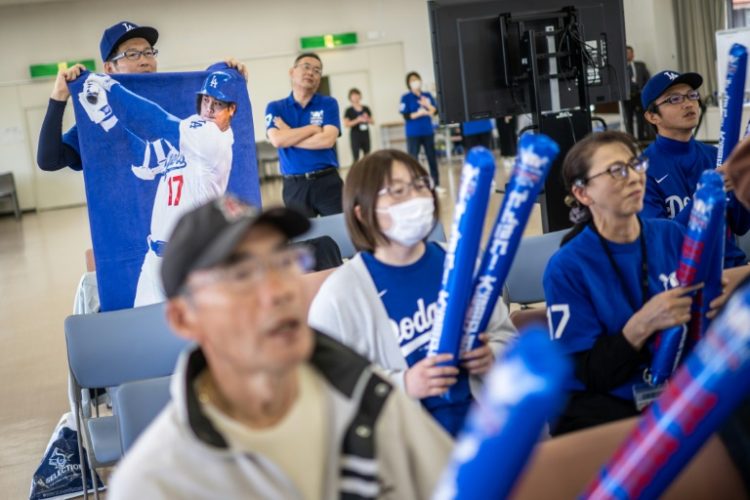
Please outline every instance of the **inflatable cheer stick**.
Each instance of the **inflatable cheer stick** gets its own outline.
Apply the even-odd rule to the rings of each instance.
[[[520,474],[541,434],[547,419],[556,415],[566,400],[563,388],[572,371],[569,362],[554,343],[549,341],[547,331],[539,327],[530,327],[519,339],[495,364],[487,377],[481,399],[472,408],[457,441],[450,461],[432,498],[441,500],[445,499],[506,498]]]
[[[464,327],[464,336],[461,343],[462,352],[474,349],[479,346],[478,335],[486,329],[518,248],[532,208],[544,184],[552,164],[559,153],[559,147],[553,140],[543,134],[526,134],[520,139],[518,156],[500,209],[475,280]]]
[[[458,198],[454,213],[451,236],[446,254],[440,290],[438,295],[436,312],[427,355],[447,353],[453,354],[453,359],[448,364],[455,366],[459,363],[459,349],[463,328],[463,323],[468,305],[475,264],[480,242],[484,217],[486,213],[495,167],[494,157],[490,151],[482,147],[475,147],[469,153],[463,167]]]
[[[672,379],[663,394],[642,416],[638,425],[626,439],[614,456],[584,493],[583,498],[594,499],[658,498],[710,436],[750,392],[750,285],[746,285],[735,293],[723,312],[712,324],[707,333]]]

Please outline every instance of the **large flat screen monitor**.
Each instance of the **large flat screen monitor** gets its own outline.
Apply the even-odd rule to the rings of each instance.
[[[441,120],[448,123],[534,112],[538,104],[540,112],[575,108],[580,102],[576,64],[581,60],[588,100],[592,104],[617,101],[627,96],[629,89],[626,75],[623,4],[620,0],[430,0],[429,7],[433,51]],[[531,58],[536,60],[538,75],[532,74]],[[527,35],[532,32],[538,35],[532,42]]]

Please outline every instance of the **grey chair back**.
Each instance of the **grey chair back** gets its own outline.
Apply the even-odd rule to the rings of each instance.
[[[170,400],[169,388],[171,377],[162,377],[158,378],[123,383],[115,393],[113,399],[113,412],[117,420],[122,453],[125,454],[140,435],[157,416]]]
[[[506,304],[517,303],[524,305],[545,301],[542,279],[548,260],[558,250],[563,236],[570,230],[566,229],[537,236],[526,237],[522,239],[506,280],[503,293]]]

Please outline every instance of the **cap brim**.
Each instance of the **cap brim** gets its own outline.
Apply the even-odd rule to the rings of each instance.
[[[703,83],[703,79],[701,75],[697,73],[683,73],[677,78],[667,87],[666,86],[665,91],[675,85],[683,83],[688,84],[691,88],[696,89],[700,87]]]
[[[147,40],[152,47],[155,45],[158,40],[159,35],[157,30],[151,27],[145,26],[140,26],[124,33],[113,45],[110,54],[108,54],[107,59],[109,59],[113,54],[117,47],[126,41],[135,38],[143,38]]]
[[[272,225],[290,239],[305,233],[310,227],[310,221],[300,213],[283,207],[279,207],[265,211],[256,217],[247,217],[239,219],[224,231],[200,254],[192,268],[194,270],[211,268],[224,262],[231,254],[250,228],[263,223]]]

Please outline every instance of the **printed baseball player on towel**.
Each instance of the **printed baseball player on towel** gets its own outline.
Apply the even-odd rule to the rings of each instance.
[[[155,102],[129,90],[129,85],[105,75],[89,74],[81,76],[82,86],[76,93],[76,113],[85,113],[86,118],[78,117],[78,123],[85,123],[89,138],[95,136],[101,144],[107,144],[110,135],[120,147],[123,142],[115,132],[124,129],[131,138],[126,155],[112,154],[105,165],[98,166],[119,177],[127,187],[136,190],[133,211],[150,213],[148,228],[138,235],[130,233],[141,242],[130,245],[135,255],[135,246],[141,251],[137,277],[131,268],[131,275],[137,283],[127,299],[118,297],[116,308],[146,305],[163,300],[159,274],[162,252],[176,222],[185,212],[223,194],[228,190],[258,205],[257,178],[249,167],[255,168],[254,158],[244,149],[237,158],[237,138],[242,137],[235,129],[235,117],[241,110],[247,119],[250,111],[244,79],[234,70],[223,68],[209,73],[194,84],[191,92],[175,94],[174,100],[187,101],[192,109],[185,113],[183,104],[177,112],[169,111]],[[92,221],[92,232],[98,271],[103,258],[94,235],[97,231]],[[122,214],[109,214],[108,223],[122,221]],[[101,290],[106,280],[106,274],[99,277]],[[233,188],[230,181],[233,177],[238,180]],[[131,266],[134,259],[130,255],[126,258]],[[85,156],[87,152],[87,143],[83,148]],[[102,305],[106,299],[102,292]],[[122,179],[123,174],[130,178]]]

